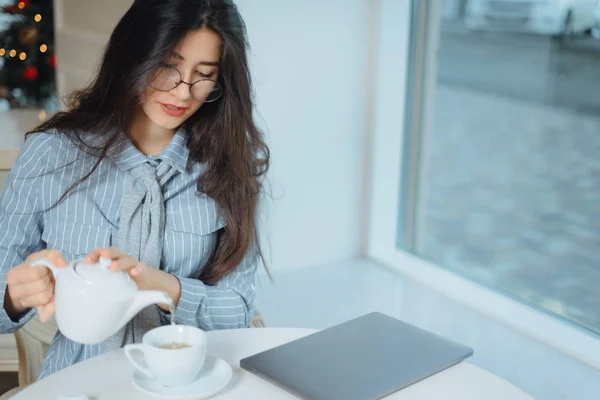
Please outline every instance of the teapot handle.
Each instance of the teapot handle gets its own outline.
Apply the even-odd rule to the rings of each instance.
[[[61,269],[57,267],[48,259],[44,258],[36,261],[31,264],[32,268],[41,266],[45,266],[49,268],[55,277],[56,277],[60,270]]]

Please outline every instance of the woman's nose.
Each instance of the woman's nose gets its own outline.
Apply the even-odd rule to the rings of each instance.
[[[182,81],[177,87],[171,90],[171,93],[175,95],[178,99],[182,101],[186,101],[191,97],[190,86]]]

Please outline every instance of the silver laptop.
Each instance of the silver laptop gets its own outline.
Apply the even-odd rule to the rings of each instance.
[[[473,350],[381,313],[371,313],[241,360],[241,367],[304,399],[319,400],[364,400],[379,399],[454,365],[471,356]]]

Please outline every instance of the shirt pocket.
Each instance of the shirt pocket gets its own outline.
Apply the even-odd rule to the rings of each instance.
[[[192,195],[183,195],[169,201],[166,207],[166,212],[165,229],[171,231],[191,233],[198,235],[209,235],[225,226],[225,220],[221,217],[220,208],[213,199],[204,194],[199,195],[194,194]]]
[[[94,225],[84,224],[67,221],[50,221],[46,226],[42,234],[42,239],[46,244],[47,249],[55,249],[61,251],[67,262],[82,258],[95,248],[105,248],[111,246],[111,229]]]
[[[167,272],[182,277],[198,278],[203,268],[210,262],[216,248],[218,231],[226,226],[225,219],[219,215],[216,203],[205,195],[191,197],[184,205],[176,201],[172,211],[168,211],[165,223],[165,232],[163,250],[163,269]]]

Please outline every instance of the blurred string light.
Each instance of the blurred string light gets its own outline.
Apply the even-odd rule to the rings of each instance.
[[[7,53],[11,57],[16,57],[17,53],[16,49],[12,49]],[[19,58],[20,60],[24,60],[27,58],[27,54],[25,52],[21,52],[20,54],[19,52]],[[0,49],[0,57],[4,56],[7,54],[6,50],[7,49],[1,48]],[[42,45],[41,47],[40,45],[40,51],[43,53],[47,51],[47,47],[46,45]]]
[[[43,20],[42,15],[38,13],[34,16],[34,20],[39,23]],[[44,53],[48,50],[48,46],[46,44],[42,44],[39,48],[40,52]],[[20,9],[24,9],[27,5],[25,1],[21,1],[16,5]],[[10,57],[14,58],[17,54],[17,51],[15,49],[11,49],[8,53]],[[26,52],[22,52],[18,55],[20,60],[26,60],[27,56]],[[7,53],[6,49],[0,47],[0,57],[4,57]],[[41,117],[40,115],[40,119],[42,119]]]
[[[39,1],[39,9],[31,5],[32,0],[4,0],[14,3],[7,12],[25,17],[12,22],[8,30],[3,28],[0,34],[3,38],[0,42],[4,42],[0,48],[0,70],[7,70],[6,65],[8,64],[15,69],[16,74],[11,73],[10,78],[4,81],[6,72],[1,73],[3,80],[2,84],[12,91],[13,97],[23,104],[35,104],[37,108],[41,104],[45,103],[54,96],[54,79],[44,72],[49,68],[55,69],[55,57],[53,53],[52,38],[49,34],[52,30],[52,21],[45,20],[46,11],[51,9],[52,0]],[[36,82],[37,90],[27,97],[21,86],[27,82]],[[40,121],[46,120],[48,116],[40,112],[39,117]],[[49,29],[44,29],[49,22]],[[6,34],[8,40],[3,40]]]
[[[43,53],[47,52],[48,48],[47,44],[42,44],[39,49],[41,53]],[[16,49],[11,49],[7,54],[11,57],[16,57],[17,53]],[[25,52],[21,52],[19,55],[19,59],[21,60],[25,60],[27,58],[27,54]],[[7,53],[6,49],[2,48],[0,48],[0,57],[4,57]]]

